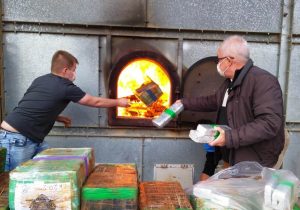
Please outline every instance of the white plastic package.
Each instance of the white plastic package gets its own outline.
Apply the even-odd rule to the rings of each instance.
[[[297,202],[299,191],[299,180],[291,171],[285,170],[277,170],[268,168],[264,168],[262,174],[263,180],[266,182],[264,194],[264,206],[271,209],[280,210],[288,210],[293,209],[294,204]]]
[[[194,202],[194,208],[201,209],[214,209],[223,210],[227,209],[252,210],[262,210],[264,201],[264,189],[265,183],[263,179],[259,179],[263,168],[259,163],[247,161],[239,163],[234,166],[227,169],[221,171],[205,181],[199,182],[191,188],[186,191],[193,198]]]
[[[205,124],[199,124],[196,130],[190,130],[189,136],[191,139],[192,140],[197,143],[209,143],[216,139],[218,137],[219,133],[216,129],[215,131],[215,127],[219,127],[223,129],[224,130],[230,130],[230,127],[229,127],[225,125],[221,125]]]

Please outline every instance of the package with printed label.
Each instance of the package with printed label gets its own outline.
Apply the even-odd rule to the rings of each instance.
[[[94,152],[93,148],[51,148],[45,150],[38,154],[34,157],[34,160],[71,160],[76,159],[83,160],[85,168],[85,171],[86,179],[90,173],[91,173],[95,166],[95,159]]]
[[[189,134],[189,137],[194,141],[198,143],[209,143],[216,139],[219,135],[220,134],[219,131],[215,130],[215,127],[219,127],[226,131],[232,129],[226,125],[220,125],[204,124],[200,124],[197,126],[197,130],[191,130]]]
[[[175,118],[184,108],[183,104],[181,102],[177,102],[173,104],[169,107],[169,108],[163,111],[161,115],[156,118],[152,120],[153,123],[156,127],[161,128],[168,124],[171,120]]]
[[[10,172],[9,195],[9,209],[32,209],[79,210],[80,208],[80,189],[85,179],[85,172],[83,160],[53,160],[49,161],[45,160],[30,160],[18,166],[15,170]]]

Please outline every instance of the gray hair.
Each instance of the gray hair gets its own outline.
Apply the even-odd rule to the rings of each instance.
[[[235,35],[234,36],[230,36],[225,39],[220,46],[219,49],[223,54],[227,56],[234,57],[237,61],[245,63],[249,60],[250,56],[250,54],[247,41],[241,36]]]

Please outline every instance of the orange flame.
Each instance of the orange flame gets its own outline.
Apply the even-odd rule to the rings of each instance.
[[[138,59],[131,62],[123,68],[119,76],[117,84],[117,98],[125,97],[130,98],[132,103],[130,107],[125,108],[117,107],[117,117],[144,118],[152,118],[161,114],[161,113],[165,108],[170,106],[171,83],[167,71],[163,67],[153,60],[147,59]],[[148,107],[137,98],[134,95],[135,90],[139,88],[142,84],[146,83],[149,78],[153,81],[159,86],[163,93],[161,97],[154,103]]]

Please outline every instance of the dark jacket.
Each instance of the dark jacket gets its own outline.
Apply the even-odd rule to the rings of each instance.
[[[284,140],[284,129],[283,106],[282,92],[279,84],[277,78],[266,71],[254,66],[252,60],[249,60],[242,70],[232,86],[229,90],[229,95],[227,103],[227,113],[228,125],[233,129],[225,132],[226,147],[231,150],[229,159],[231,166],[242,161],[258,161],[262,166],[272,167],[276,164],[279,154],[283,148]],[[222,104],[224,95],[230,81],[227,79],[214,95],[207,96],[196,98],[182,98],[185,109],[197,111],[219,111]]]

